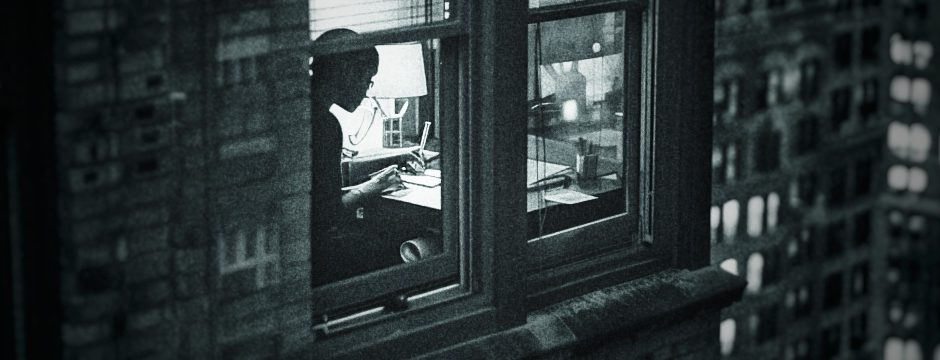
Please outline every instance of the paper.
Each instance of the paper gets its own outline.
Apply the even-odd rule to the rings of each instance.
[[[385,198],[404,202],[437,210],[441,210],[441,196],[440,187],[427,187],[416,185],[406,184],[407,188],[389,194],[381,195]]]
[[[562,172],[571,168],[568,166],[530,159],[527,159],[527,185],[531,185],[539,180],[543,179]]]
[[[429,176],[425,175],[415,175],[401,174],[400,177],[403,182],[427,187],[435,187],[441,185],[441,179],[438,177]]]
[[[575,191],[568,189],[560,189],[547,192],[544,196],[545,200],[568,205],[575,204],[596,199],[597,197]]]

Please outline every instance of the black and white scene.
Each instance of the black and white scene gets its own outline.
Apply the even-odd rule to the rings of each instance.
[[[940,103],[931,100],[940,73],[940,0],[16,0],[1,14],[0,97],[3,220],[0,259],[3,359],[126,360],[163,359],[339,359],[940,360]]]

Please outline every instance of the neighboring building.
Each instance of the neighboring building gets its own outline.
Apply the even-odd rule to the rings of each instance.
[[[727,358],[814,359],[940,359],[940,316],[937,311],[940,292],[937,257],[940,234],[940,191],[934,179],[940,178],[938,105],[931,101],[931,86],[939,68],[932,56],[938,41],[938,5],[928,1],[823,0],[716,0],[715,133],[713,155],[712,261],[749,281],[743,300],[724,311],[720,332],[723,352]]]

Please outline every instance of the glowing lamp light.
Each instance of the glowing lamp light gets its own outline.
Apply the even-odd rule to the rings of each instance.
[[[568,100],[562,103],[562,116],[565,121],[573,121],[577,119],[578,115],[578,106],[576,100]]]

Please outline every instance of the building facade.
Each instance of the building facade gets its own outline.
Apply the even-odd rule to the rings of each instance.
[[[937,5],[927,1],[900,1],[716,0],[715,134],[713,152],[712,262],[748,280],[744,299],[724,312],[721,332],[722,352],[726,358],[819,359],[933,359],[938,353],[936,250],[938,236],[937,187],[929,181],[938,176],[938,128],[936,104],[931,103],[931,85],[937,74],[933,51],[936,40]]]

